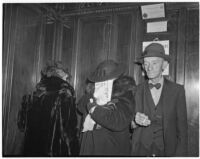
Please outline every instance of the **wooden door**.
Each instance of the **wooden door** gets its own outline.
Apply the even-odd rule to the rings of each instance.
[[[77,44],[76,47],[77,49],[75,61],[75,66],[74,70],[75,74],[74,81],[75,79],[75,86],[77,97],[77,99],[83,94],[85,86],[85,82],[88,76],[96,67],[98,63],[108,58],[108,39],[110,35],[110,29],[108,25],[109,21],[109,17],[85,17],[79,19],[78,22]]]
[[[90,73],[96,68],[98,64],[104,60],[109,59],[115,60],[117,62],[121,62],[125,64],[126,68],[126,73],[130,75],[132,69],[134,56],[133,56],[133,46],[135,46],[134,42],[135,27],[136,23],[131,21],[135,21],[136,14],[134,9],[130,11],[109,13],[100,14],[102,16],[96,15],[80,17],[78,19],[77,37],[76,45],[75,47],[77,48],[75,56],[76,56],[74,63],[74,70],[71,72],[74,72],[74,84],[78,100],[83,93],[85,86],[85,81]]]

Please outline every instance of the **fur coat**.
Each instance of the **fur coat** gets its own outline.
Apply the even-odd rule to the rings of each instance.
[[[76,128],[77,123],[75,102],[74,91],[73,87],[67,82],[59,78],[54,76],[50,77],[43,76],[42,80],[37,85],[37,89],[32,96],[28,95],[23,97],[22,108],[19,113],[18,128],[19,126],[20,130],[25,132],[24,156],[34,157],[53,156],[78,156],[78,142]]]
[[[130,124],[134,113],[135,105],[134,98],[135,82],[132,77],[126,76],[122,76],[115,80],[113,84],[113,88],[111,102],[114,104],[107,104],[103,106],[97,106],[94,111],[91,115],[92,118],[97,124],[92,131],[87,131],[82,133],[81,146],[80,155],[83,156],[130,156]],[[79,110],[82,110],[82,114],[87,114],[87,110],[86,105],[89,101],[89,96],[86,96],[86,100],[85,103],[78,106]]]

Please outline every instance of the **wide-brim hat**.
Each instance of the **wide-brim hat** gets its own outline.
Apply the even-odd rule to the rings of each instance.
[[[163,45],[162,45],[158,43],[152,43],[146,47],[141,57],[138,58],[136,62],[139,63],[143,63],[144,58],[147,57],[160,57],[169,62],[171,61],[170,56],[165,54],[165,51]]]
[[[102,62],[97,66],[97,67],[94,72],[93,72],[89,75],[88,79],[93,82],[100,82],[108,80],[115,78],[117,78],[125,72],[125,68],[124,64],[115,62],[114,60],[106,60]]]

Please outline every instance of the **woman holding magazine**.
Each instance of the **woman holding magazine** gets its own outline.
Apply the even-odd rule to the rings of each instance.
[[[99,64],[95,71],[88,77],[89,80],[95,83],[95,90],[93,95],[88,100],[86,106],[87,115],[86,116],[83,123],[82,138],[81,143],[80,156],[130,156],[130,132],[129,134],[131,119],[132,121],[132,115],[134,112],[135,106],[134,97],[133,97],[135,86],[135,82],[133,78],[128,76],[124,76],[124,66],[115,62],[112,60],[106,60]]]

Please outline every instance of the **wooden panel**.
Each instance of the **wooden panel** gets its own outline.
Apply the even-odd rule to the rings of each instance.
[[[130,14],[120,14],[122,15],[118,15],[118,33],[117,50],[117,54],[116,61],[124,63],[126,67],[127,75],[129,72],[129,62],[133,62],[134,61],[130,61],[130,56],[131,34],[131,25],[132,15]]]
[[[90,18],[81,19],[80,23],[79,24],[80,29],[80,33],[78,36],[78,48],[79,48],[78,52],[77,61],[76,84],[76,88],[77,98],[79,98],[82,94],[84,90],[85,85],[85,81],[89,74],[97,67],[98,63],[106,59],[108,54],[107,52],[108,48],[107,42],[108,36],[109,28],[106,27],[109,25],[106,25],[108,21],[105,17],[93,18],[88,17]]]
[[[73,43],[73,29],[69,29],[65,27],[63,29],[63,33],[62,37],[63,35],[62,50],[62,56],[61,61],[63,62],[64,66],[68,68],[70,72],[72,68],[72,63],[73,63],[72,59]]]
[[[43,46],[41,56],[41,68],[43,68],[48,60],[52,60],[53,59],[53,55],[54,55],[56,54],[52,51],[55,51],[54,46],[55,48],[54,43],[55,34],[54,36],[55,29],[53,28],[55,28],[55,24],[53,23],[49,23],[51,24],[46,24],[45,27],[44,31],[45,31],[43,35],[44,36],[43,39]]]
[[[141,66],[137,64],[136,65],[137,58],[141,56],[142,50],[142,43],[144,35],[144,21],[143,21],[140,13],[141,11],[139,7],[136,10],[135,17],[132,21],[132,26],[136,26],[134,27],[132,27],[132,51],[131,51],[133,55],[133,70],[129,69],[134,73],[134,79],[136,80],[136,84],[142,83],[141,82],[145,79],[142,76],[141,70]]]
[[[177,58],[178,60],[176,62],[176,82],[183,85],[184,83],[184,77],[185,79],[184,75],[185,67],[184,68],[185,62],[184,64],[185,60],[185,42],[186,34],[185,36],[186,24],[186,18],[185,20],[186,14],[186,10],[185,8],[181,8],[179,14],[178,31],[177,48]]]
[[[4,3],[4,29],[3,27],[4,34],[3,41],[4,39],[3,46],[3,57],[2,61],[3,63],[2,67],[3,73],[3,80],[2,89],[3,87],[2,94],[3,94],[2,99],[3,103],[2,108],[3,112],[2,113],[2,126],[3,132],[2,136],[3,144],[3,154],[5,154],[7,153],[7,149],[5,148],[7,141],[6,143],[6,138],[9,126],[8,127],[9,114],[11,95],[12,84],[13,70],[14,52],[14,48],[13,46],[15,42],[16,36],[16,24],[17,8],[12,5],[5,5]]]
[[[19,144],[17,130],[16,119],[17,113],[21,103],[22,96],[27,93],[30,93],[33,89],[36,83],[36,80],[34,72],[35,72],[35,67],[34,69],[36,58],[37,58],[36,51],[37,42],[39,39],[38,30],[39,32],[39,25],[30,19],[32,17],[37,16],[33,14],[33,13],[22,10],[20,13],[19,18],[19,22],[20,24],[17,31],[18,33],[16,42],[14,67],[13,80],[12,95],[10,115],[10,128],[10,134],[8,134],[8,138],[7,142],[8,146],[13,145],[12,149],[10,148],[13,154],[17,153],[19,147],[17,145]],[[13,144],[13,142],[14,138],[15,140]],[[27,17],[25,16],[23,15],[27,15]]]
[[[21,106],[21,100],[23,95],[32,91],[36,83],[37,66],[38,56],[37,52],[38,50],[38,43],[40,40],[40,23],[38,20],[41,16],[24,8],[22,8],[16,5],[12,6],[17,8],[18,13],[16,17],[17,27],[8,29],[15,29],[15,35],[12,35],[8,38],[15,38],[12,44],[13,53],[14,57],[14,61],[9,62],[12,62],[13,68],[11,68],[7,71],[12,71],[13,70],[12,83],[8,83],[12,86],[11,90],[11,94],[10,103],[3,106],[5,107],[5,111],[8,115],[6,116],[7,120],[6,124],[7,126],[4,130],[5,139],[4,150],[4,155],[19,155],[22,148],[23,138],[23,133],[20,133],[17,127],[16,120],[17,122],[17,115],[18,111]],[[12,59],[7,59],[8,61]],[[8,30],[11,31],[13,30]],[[5,92],[8,93],[10,92]]]
[[[188,114],[189,138],[188,143],[189,141],[189,156],[199,156],[199,10],[188,10],[187,16],[186,35],[186,47],[185,68],[185,86],[186,94],[187,108]]]

